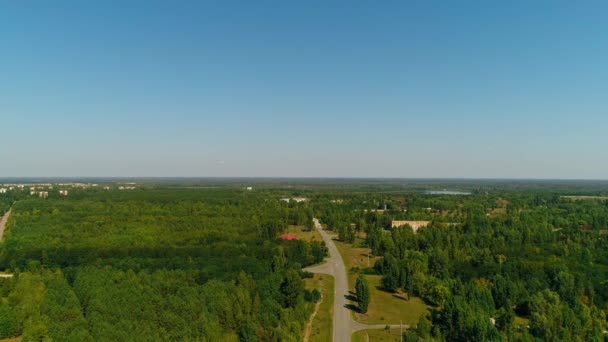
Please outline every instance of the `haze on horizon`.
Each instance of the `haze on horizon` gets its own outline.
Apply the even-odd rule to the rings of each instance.
[[[219,3],[140,1],[117,2],[36,1],[28,2],[5,2],[0,5],[0,30],[3,34],[0,61],[0,177],[62,176],[369,177],[531,178],[608,179],[608,93],[608,27],[606,2],[528,1],[492,2],[473,1],[446,3],[433,1],[383,2],[223,2]]]

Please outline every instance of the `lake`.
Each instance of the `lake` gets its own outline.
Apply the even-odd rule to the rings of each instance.
[[[455,190],[450,190],[444,189],[442,190],[428,190],[424,191],[425,194],[434,195],[471,195],[471,192]]]

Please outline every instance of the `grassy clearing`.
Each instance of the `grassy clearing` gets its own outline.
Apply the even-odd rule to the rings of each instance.
[[[526,330],[529,325],[529,319],[527,318],[516,316],[515,315],[514,321],[514,325],[525,328],[526,328]]]
[[[379,342],[386,341],[400,341],[400,329],[392,329],[390,330],[364,330],[353,333],[352,340],[354,342],[374,342],[381,341]],[[405,336],[405,329],[404,334]]]
[[[502,215],[506,215],[507,211],[507,209],[505,208],[495,208],[491,210],[490,210],[487,215],[491,217],[494,217]]]
[[[333,317],[334,289],[334,279],[332,276],[321,274],[315,274],[313,278],[305,279],[305,285],[307,289],[318,289],[322,295],[322,300],[318,310],[312,322],[312,326],[309,341],[314,342],[331,342],[332,340]]]
[[[299,239],[306,241],[316,240],[317,241],[322,241],[322,237],[319,232],[315,229],[311,231],[305,231],[305,226],[302,225],[298,226],[292,225],[288,225],[287,229],[285,234],[293,235],[297,237]]]
[[[367,275],[366,277],[369,283],[371,292],[371,301],[368,308],[368,312],[364,314],[355,313],[355,319],[363,323],[372,324],[399,324],[400,322],[413,326],[417,324],[421,316],[429,312],[429,306],[424,303],[419,297],[411,297],[408,301],[394,294],[379,289],[382,277],[379,275]]]
[[[335,240],[334,241],[345,263],[346,268],[349,273],[353,268],[361,268],[373,267],[376,261],[382,258],[379,256],[375,256],[371,255],[371,251],[369,248],[359,247],[352,247],[355,246],[361,246],[364,241],[365,240],[357,238],[352,245],[341,241]]]
[[[20,342],[22,341],[22,337],[20,336],[18,337],[13,337],[4,339],[0,339],[0,342]]]
[[[405,324],[414,325],[418,323],[420,317],[429,312],[430,307],[417,297],[411,297],[408,301],[392,293],[380,290],[382,276],[378,275],[365,275],[370,285],[371,300],[366,314],[353,313],[353,318],[360,322],[370,324],[398,324],[402,321]],[[367,267],[368,263],[368,253],[371,252],[369,248],[353,247],[349,244],[339,241],[334,241],[344,260],[348,273],[349,288],[353,288],[357,275],[352,269],[357,268],[362,269]],[[371,257],[369,263],[370,267],[373,267],[375,261],[381,259],[381,257]],[[354,244],[356,246],[361,246],[362,239],[357,239]]]

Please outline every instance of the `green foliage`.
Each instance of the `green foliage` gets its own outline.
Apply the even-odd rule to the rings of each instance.
[[[456,181],[449,183],[387,180],[382,182],[280,186],[268,183],[249,193],[226,185],[206,189],[145,188],[134,191],[73,191],[69,197],[50,196],[46,201],[18,192],[0,196],[0,212],[13,206],[13,213],[0,250],[0,267],[17,272],[13,279],[1,279],[0,337],[22,336],[24,341],[52,340],[71,341],[113,340],[298,341],[312,305],[320,296],[319,292],[303,290],[301,267],[323,261],[328,249],[322,242],[284,241],[277,239],[288,225],[302,225],[311,230],[313,214],[338,233],[340,239],[352,243],[359,237],[380,258],[373,269],[383,276],[382,285],[388,291],[404,291],[435,306],[430,319],[422,318],[417,328],[407,333],[406,340],[450,340],[457,341],[506,340],[591,341],[604,339],[608,293],[608,200],[575,200],[559,197],[573,193],[600,196],[608,193],[608,184],[497,182]],[[365,312],[370,298],[364,276],[359,277],[355,288],[361,311]],[[391,220],[430,220],[432,224],[415,232],[409,227],[391,228]],[[426,195],[422,190],[455,187],[472,192],[470,196]],[[281,197],[304,196],[311,200],[300,203],[279,201]],[[520,325],[521,317],[529,319],[530,331]]]
[[[466,299],[460,296],[454,296],[449,298],[443,310],[433,312],[433,321],[441,331],[443,335],[447,340],[454,341],[494,341],[502,339],[499,332],[491,323],[489,314],[481,309],[473,303],[469,303]]]
[[[284,298],[283,302],[285,307],[295,307],[298,303],[303,293],[304,288],[304,284],[299,272],[295,270],[291,270],[287,272],[287,274],[280,287],[280,290]]]
[[[289,224],[304,223],[310,210],[301,205],[288,205],[261,195],[241,196],[229,189],[194,191],[180,190],[144,190],[133,192],[98,192],[84,193],[66,198],[24,199],[13,205],[13,224],[0,251],[0,261],[6,267],[25,270],[15,276],[14,281],[2,280],[2,291],[9,297],[0,307],[0,337],[21,336],[25,340],[91,341],[95,340],[116,341],[138,340],[155,341],[195,340],[202,341],[265,341],[288,340],[300,335],[311,309],[303,301],[304,290],[299,267],[322,261],[328,250],[321,242],[284,242],[275,238]],[[310,298],[317,301],[320,294],[313,291]]]
[[[362,313],[366,313],[371,299],[371,296],[368,281],[364,276],[360,274],[356,279],[355,290],[355,294],[357,298],[359,311]]]
[[[11,337],[17,335],[18,331],[18,323],[16,319],[15,314],[11,307],[3,303],[0,307],[0,338],[4,338]]]
[[[418,337],[425,339],[430,337],[431,333],[431,327],[432,329],[431,323],[427,317],[426,315],[423,315],[419,320],[416,330]]]
[[[366,243],[373,253],[383,257],[375,263],[375,271],[383,276],[382,285],[386,291],[402,291],[420,297],[437,309],[432,318],[436,339],[463,340],[470,334],[473,340],[494,339],[597,340],[603,338],[600,332],[605,330],[605,311],[608,306],[608,231],[608,203],[603,196],[608,192],[608,184],[604,182],[577,183],[563,182],[534,183],[530,182],[458,182],[458,186],[471,191],[471,196],[424,195],[418,192],[423,189],[449,187],[444,184],[406,182],[398,185],[388,182],[381,184],[351,185],[359,191],[351,193],[346,190],[323,196],[344,200],[318,204],[315,210],[329,227],[337,230],[341,240],[348,241],[346,227],[353,223],[364,228]],[[391,220],[430,220],[431,224],[415,233],[408,227],[391,228]],[[556,294],[559,304],[552,304],[552,314],[539,309],[548,305],[539,305],[539,294],[546,290]],[[574,193],[595,196],[584,200],[574,200],[560,196]],[[516,315],[530,320],[530,331],[517,322]],[[448,319],[440,312],[457,312],[456,316]],[[544,300],[551,304],[551,295]]]

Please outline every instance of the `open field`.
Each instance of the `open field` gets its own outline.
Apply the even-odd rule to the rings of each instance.
[[[340,252],[343,258],[347,271],[350,272],[354,268],[360,268],[373,267],[376,261],[382,258],[379,256],[375,256],[371,255],[371,251],[369,248],[359,247],[352,247],[355,246],[360,246],[364,239],[356,239],[353,245],[338,240],[334,240],[336,245]]]
[[[305,285],[307,289],[317,289],[321,292],[322,298],[317,312],[313,319],[311,326],[311,329],[308,341],[315,342],[331,342],[332,338],[333,313],[334,291],[334,280],[332,276],[321,274],[315,274],[313,278],[305,279]]]
[[[393,329],[389,330],[364,330],[353,333],[352,340],[354,342],[378,342],[389,341],[393,342],[396,341],[400,341],[400,333],[401,333],[399,329]],[[404,329],[403,333],[405,337],[406,330]]]
[[[408,300],[398,297],[394,294],[379,289],[381,284],[381,280],[382,276],[378,275],[365,275],[369,283],[371,292],[371,301],[368,308],[368,312],[365,314],[354,313],[356,320],[368,324],[393,324],[401,322],[413,326],[417,324],[421,316],[429,312],[429,306],[424,303],[419,297],[412,297]]]
[[[305,226],[301,225],[295,226],[297,225],[289,225],[286,230],[285,234],[292,235],[296,236],[299,239],[306,241],[310,241],[314,240],[318,241],[322,241],[322,237],[321,236],[316,229],[314,229],[310,231],[305,231]]]
[[[529,319],[527,318],[522,317],[518,316],[515,316],[514,321],[514,325],[519,327],[526,328],[529,326]]]
[[[20,342],[22,341],[22,337],[18,336],[20,337],[15,337],[3,339],[0,339],[0,342]]]
[[[487,213],[487,216],[494,217],[501,215],[506,215],[507,211],[507,209],[505,208],[494,208]]]

